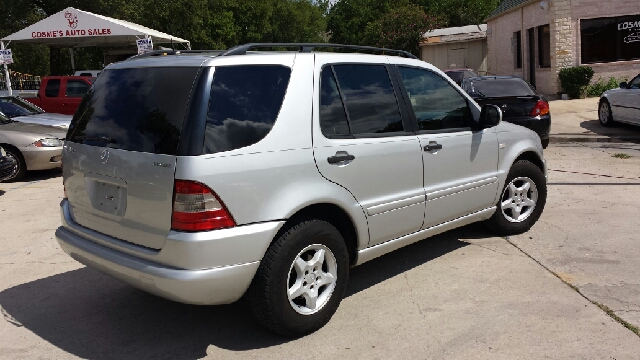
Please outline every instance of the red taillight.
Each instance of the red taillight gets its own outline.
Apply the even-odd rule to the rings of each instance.
[[[231,215],[222,202],[213,191],[204,185],[193,181],[180,180],[176,180],[174,188],[174,196],[172,220],[172,229],[183,231],[205,231],[217,229],[233,227],[236,225]]]
[[[539,116],[548,114],[549,112],[549,105],[546,101],[542,100],[539,100],[536,105],[533,109],[530,115],[536,117],[534,116]]]

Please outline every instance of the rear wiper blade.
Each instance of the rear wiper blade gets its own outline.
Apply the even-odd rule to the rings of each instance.
[[[480,90],[474,90],[474,92],[484,98],[486,97],[485,93],[484,95]]]
[[[91,136],[79,135],[81,136],[76,136],[75,139],[79,140],[98,141],[103,141],[109,143],[114,143],[116,142],[112,139],[108,137],[104,136]]]

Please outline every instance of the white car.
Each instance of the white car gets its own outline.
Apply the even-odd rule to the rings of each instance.
[[[14,121],[24,123],[28,123],[54,127],[61,130],[66,131],[69,126],[73,116],[54,113],[48,113],[39,107],[16,96],[0,96],[0,113]]]
[[[63,154],[65,198],[61,204],[62,224],[55,233],[60,245],[75,260],[159,296],[184,303],[210,305],[232,303],[245,295],[257,320],[271,330],[292,337],[314,332],[329,321],[345,293],[350,268],[427,237],[477,221],[485,221],[498,233],[507,235],[525,232],[539,219],[546,202],[546,164],[539,135],[527,128],[501,121],[501,110],[495,105],[480,106],[441,71],[403,51],[373,49],[390,55],[313,52],[313,47],[339,47],[357,50],[372,48],[329,44],[247,44],[223,52],[150,53],[107,66],[79,108],[68,132]],[[253,47],[299,47],[301,52],[255,52],[245,55]]]
[[[621,83],[619,88],[607,91],[602,94],[599,103],[599,121],[604,126],[611,126],[613,122],[621,122],[636,125],[640,125],[640,74],[628,83],[625,82]]]

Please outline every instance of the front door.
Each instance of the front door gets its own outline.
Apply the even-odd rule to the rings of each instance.
[[[316,97],[320,128],[313,131],[314,154],[318,169],[325,178],[347,189],[361,205],[367,216],[370,239],[369,245],[373,245],[418,231],[423,223],[424,213],[424,197],[421,147],[418,138],[410,129],[411,125],[401,114],[396,97],[399,89],[391,83],[388,64],[326,64],[320,72],[320,83]]]
[[[84,80],[78,79],[66,79],[64,85],[65,91],[63,99],[61,102],[61,113],[69,115],[73,115],[78,107],[83,97],[87,92],[91,86],[91,85]]]
[[[428,228],[495,205],[498,183],[497,173],[498,153],[498,145],[495,127],[478,131],[471,131],[472,115],[466,98],[441,76],[427,69],[399,66],[398,70],[406,92],[406,97],[418,125],[418,136],[422,149],[423,158],[424,184],[427,201],[423,228]]]
[[[628,83],[628,89],[620,92],[619,99],[619,104],[624,115],[624,120],[637,124],[640,124],[640,75],[639,75]]]
[[[535,87],[536,85],[536,70],[535,72],[536,67],[535,46],[535,32],[533,27],[527,30],[528,36],[528,49],[529,59],[528,63],[529,69],[529,83]]]

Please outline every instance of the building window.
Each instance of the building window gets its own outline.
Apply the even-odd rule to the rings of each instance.
[[[640,59],[640,15],[630,16],[602,18],[583,20],[580,21],[581,47],[581,63],[585,64],[592,63],[602,63],[629,60]]]
[[[518,31],[514,33],[515,53],[515,68],[518,69],[522,68],[522,42],[521,31]]]
[[[538,26],[538,46],[539,66],[542,68],[551,68],[550,47],[551,47],[550,40],[550,26],[548,25]]]

